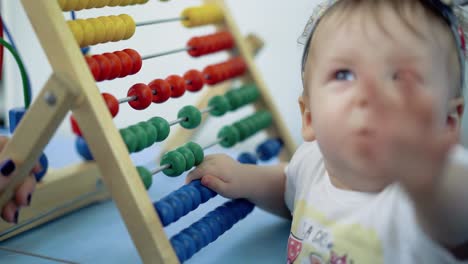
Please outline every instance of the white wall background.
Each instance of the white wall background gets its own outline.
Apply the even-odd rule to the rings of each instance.
[[[301,46],[297,44],[297,38],[302,32],[303,27],[318,0],[297,0],[288,2],[276,0],[226,0],[243,34],[255,33],[265,41],[265,46],[256,59],[257,65],[287,126],[296,141],[300,143],[300,117],[296,99],[301,92],[300,65]],[[35,95],[51,73],[49,65],[19,1],[2,1],[2,9],[5,20],[17,42],[18,48],[29,72]],[[192,36],[207,34],[214,31],[211,26],[194,29],[185,29],[178,22],[137,28],[136,34],[130,40],[116,43],[99,45],[92,48],[93,54],[123,49],[128,47],[136,49],[143,55],[183,47],[188,39]],[[139,82],[147,83],[156,78],[164,78],[171,74],[182,74],[190,68],[202,69],[208,64],[218,62],[226,58],[226,54],[214,55],[197,59],[193,59],[184,53],[149,60],[144,62],[142,71],[138,74],[130,77],[99,83],[100,91],[112,93],[118,98],[124,97],[129,87],[133,84]],[[132,15],[137,22],[160,18],[177,17],[185,7],[202,3],[194,0],[162,2],[151,0],[144,6],[104,8],[77,12],[79,18],[125,13]],[[119,128],[158,115],[173,120],[181,106],[193,103],[197,100],[197,94],[190,94],[176,100],[170,99],[166,104],[154,105],[136,115],[134,110],[127,105],[121,105],[120,112],[115,121]],[[22,94],[21,81],[16,65],[9,54],[6,54],[5,80],[7,87],[5,100],[7,109],[22,105]],[[59,133],[71,136],[68,119],[62,126]],[[201,140],[213,138],[216,129],[207,129]],[[468,133],[463,137],[468,143]],[[464,120],[467,126],[468,120]]]

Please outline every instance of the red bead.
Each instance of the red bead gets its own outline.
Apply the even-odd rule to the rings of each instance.
[[[153,95],[151,88],[147,85],[142,83],[140,83],[133,85],[128,91],[127,96],[129,97],[134,96],[138,97],[135,100],[129,101],[130,106],[135,109],[137,110],[141,110],[145,109],[152,103]]]
[[[122,71],[122,65],[120,60],[118,56],[112,53],[104,53],[103,56],[106,56],[109,60],[111,63],[111,71],[109,75],[109,80],[112,80],[120,76]]]
[[[200,71],[196,70],[190,70],[185,73],[183,77],[186,81],[186,90],[187,90],[191,92],[196,92],[200,90],[201,90],[204,85],[204,80],[203,75]]]
[[[133,63],[133,67],[131,73],[131,74],[135,74],[136,73],[141,69],[142,65],[142,59],[139,53],[136,51],[132,49],[124,49],[123,52],[127,53],[132,59]]]
[[[121,62],[122,68],[121,73],[119,77],[122,78],[126,76],[130,75],[133,69],[133,61],[131,57],[126,53],[122,51],[117,51],[113,53],[118,56]]]
[[[172,98],[176,98],[180,97],[185,93],[186,89],[186,83],[185,79],[177,75],[171,75],[166,78],[166,81],[170,84],[171,88],[171,96]]]
[[[77,136],[82,136],[82,134],[77,122],[73,116],[70,116],[71,127],[74,134],[79,135]]]
[[[93,55],[92,57],[98,62],[100,70],[100,75],[98,81],[108,80],[109,76],[111,72],[111,63],[108,58],[102,55]]]
[[[218,83],[221,82],[221,72],[223,69],[222,67],[214,65],[212,65],[205,67],[205,69],[203,71],[204,78],[206,83],[210,85],[213,85]]]
[[[112,95],[108,93],[102,93],[102,96],[112,116],[113,117],[114,117],[118,114],[119,110],[119,103],[117,99]]]
[[[189,40],[187,44],[191,48],[188,52],[191,56],[196,57],[201,56],[207,54],[218,52],[218,51],[230,49],[234,47],[234,39],[230,33],[226,31],[222,31],[216,33],[204,36],[198,37],[194,37]]]
[[[99,79],[100,73],[100,67],[98,62],[93,58],[89,56],[85,56],[85,59],[91,72],[93,76],[96,81]]]
[[[151,82],[147,85],[151,88],[153,96],[152,101],[155,103],[161,103],[166,101],[170,98],[171,94],[171,88],[170,84],[166,81],[161,79],[156,79]]]

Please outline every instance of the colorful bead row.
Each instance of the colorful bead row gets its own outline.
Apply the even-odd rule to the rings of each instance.
[[[244,74],[247,68],[245,61],[240,57],[235,57],[221,63],[210,65],[204,68],[203,73],[205,77],[205,82],[210,85],[213,85],[224,81],[232,78],[240,76]]]
[[[201,184],[200,180],[195,180],[168,195],[160,200],[154,203],[153,204],[159,216],[164,227],[170,224],[175,222],[179,219],[197,208],[200,204],[204,203],[217,195],[215,192]]]
[[[84,47],[101,43],[124,40],[131,38],[135,32],[136,28],[136,24],[132,17],[126,14],[122,14],[117,16],[112,15],[110,16],[103,16],[95,18],[85,19],[79,19],[67,21],[67,23],[76,40],[80,47]]]
[[[224,126],[219,132],[217,136],[219,139],[223,139],[220,143],[220,145],[226,148],[229,148],[242,141],[248,138],[258,132],[270,126],[272,122],[272,116],[270,112],[266,111],[260,111],[258,112],[239,121],[238,121],[231,125]]]
[[[140,4],[145,4],[150,0],[58,0],[60,7],[63,11],[77,11],[85,9],[97,8],[101,8],[105,6],[124,6]]]
[[[132,49],[125,49],[121,51],[117,51],[110,53],[105,53],[98,55],[89,56],[85,56],[85,59],[91,72],[93,76],[96,81],[111,80],[118,78],[122,78],[131,75],[135,74],[141,70],[142,64],[142,59],[139,53]]]
[[[193,57],[198,57],[204,55],[213,53],[224,50],[228,50],[233,48],[235,43],[234,39],[231,33],[227,31],[223,31],[204,36],[196,37],[191,38],[186,45],[189,47],[188,53]]]
[[[181,175],[184,172],[189,170],[195,166],[197,166],[202,162],[204,158],[204,154],[203,150],[200,145],[193,142],[190,142],[172,151],[170,151],[164,154],[160,162],[160,166],[168,165],[170,166],[162,171],[165,175],[173,177]]]
[[[228,230],[232,228],[233,225],[244,218],[253,211],[254,205],[248,201],[243,199],[239,199],[226,202],[209,213],[201,219],[171,238],[170,241],[175,251],[178,258],[181,263],[193,256],[197,252],[210,243],[214,241]]]

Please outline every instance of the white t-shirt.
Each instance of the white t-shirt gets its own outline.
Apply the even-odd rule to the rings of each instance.
[[[314,264],[325,263],[335,264],[386,263],[390,264],[403,263],[422,263],[426,264],[459,263],[451,254],[428,237],[421,229],[417,222],[413,206],[407,195],[398,184],[389,185],[383,192],[375,194],[357,192],[338,189],[332,185],[324,165],[323,157],[316,142],[306,142],[299,147],[286,169],[287,180],[285,198],[287,206],[293,214],[293,221],[288,243],[288,263],[309,263]]]

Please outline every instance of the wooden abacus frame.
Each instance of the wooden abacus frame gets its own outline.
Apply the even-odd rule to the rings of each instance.
[[[35,203],[42,203],[48,206],[61,200],[58,190],[78,195],[87,192],[93,195],[84,198],[74,206],[79,207],[84,204],[111,196],[117,206],[142,260],[146,263],[178,263],[178,260],[165,234],[164,230],[121,137],[101,96],[98,88],[78,47],[74,38],[67,25],[57,1],[43,0],[22,0],[23,6],[39,39],[53,70],[52,74],[20,123],[11,139],[0,155],[0,161],[9,158],[21,164],[12,176],[6,188],[0,195],[0,206],[3,207],[12,196],[15,189],[26,177],[66,114],[71,110],[79,125],[91,149],[95,162],[80,164],[64,170],[52,171],[45,177],[44,188],[50,188],[54,193],[43,192],[45,197],[34,196]],[[261,94],[261,100],[256,106],[268,109],[273,114],[273,124],[268,131],[270,135],[280,137],[284,143],[283,157],[290,157],[295,149],[295,144],[281,120],[280,116],[255,66],[247,46],[222,0],[205,0],[205,2],[218,4],[224,11],[225,26],[234,36],[239,55],[243,57],[248,67],[247,79],[255,83]],[[79,177],[80,185],[70,185],[67,179]],[[64,212],[58,211],[40,221],[44,222]],[[106,188],[99,187],[100,178]]]

